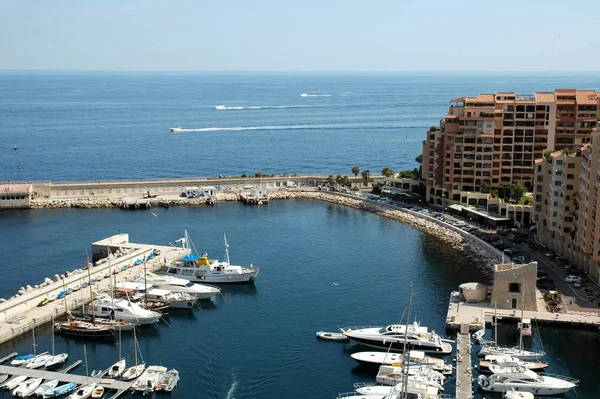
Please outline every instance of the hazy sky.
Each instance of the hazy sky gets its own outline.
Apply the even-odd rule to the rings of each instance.
[[[0,69],[101,70],[303,70],[498,71],[559,71],[600,70],[600,36],[598,32],[600,0],[503,0],[499,1],[405,0],[360,1],[350,0],[239,0],[0,0]]]

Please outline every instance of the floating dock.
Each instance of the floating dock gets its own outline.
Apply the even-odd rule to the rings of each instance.
[[[450,296],[448,311],[446,321],[446,332],[453,332],[461,331],[462,325],[467,324],[471,333],[482,328],[486,325],[490,325],[495,313],[503,322],[514,323],[520,321],[521,317],[521,311],[517,309],[499,309],[495,310],[493,305],[488,301],[474,303],[461,301],[459,299],[459,291],[453,291]],[[560,313],[550,312],[546,310],[546,304],[540,291],[536,290],[537,311],[523,311],[523,317],[531,319],[540,324],[549,324],[567,327],[573,327],[597,329],[600,327],[600,315],[596,312],[564,312]]]
[[[82,283],[88,283],[88,273],[85,267],[61,276],[56,275],[53,279],[40,277],[43,282],[33,287],[29,286],[22,294],[16,295],[0,304],[0,344],[6,342],[31,330],[65,314],[65,299],[55,299],[61,291],[72,288],[74,293],[79,290],[89,290],[82,287]],[[96,265],[90,269],[91,279],[95,281],[92,288],[96,292],[109,292],[111,285],[111,280],[119,282],[137,279],[144,267],[142,260],[147,259],[150,253],[161,253],[146,262],[146,268],[150,271],[158,270],[167,262],[181,259],[185,254],[185,250],[178,247],[131,243],[128,234],[119,234],[97,242],[92,245],[93,257]],[[84,294],[66,295],[66,301],[70,309],[75,309],[90,301],[89,291]],[[108,247],[113,254],[110,263],[105,259],[108,253]],[[38,306],[43,299],[53,299],[44,306]]]
[[[472,365],[472,348],[468,324],[462,324],[460,330],[460,332],[457,336],[456,365],[456,399],[473,399],[473,380],[471,363]]]

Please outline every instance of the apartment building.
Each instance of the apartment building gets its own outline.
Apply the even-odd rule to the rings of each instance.
[[[459,201],[463,192],[490,192],[493,187],[508,186],[514,183],[523,183],[530,192],[533,188],[535,175],[534,160],[542,157],[545,152],[567,147],[578,147],[588,142],[599,109],[599,97],[595,90],[558,89],[553,92],[537,92],[532,95],[519,95],[513,92],[498,92],[494,94],[480,94],[474,97],[465,96],[452,100],[447,114],[440,122],[440,126],[429,130],[423,144],[422,176],[426,183],[426,197],[429,202],[445,206]]]
[[[544,158],[540,158],[535,161],[536,168],[534,194],[534,205],[533,220],[537,225],[537,233],[539,241],[546,246],[562,254],[574,253],[575,249],[575,236],[576,228],[574,224],[577,217],[576,205],[579,185],[581,166],[581,150],[561,150],[546,154]]]

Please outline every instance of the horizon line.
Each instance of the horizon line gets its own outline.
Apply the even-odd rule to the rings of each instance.
[[[12,72],[27,73],[59,72],[64,73],[75,72],[79,73],[86,72],[111,72],[134,73],[209,73],[213,74],[248,73],[276,73],[280,74],[291,73],[302,73],[306,74],[315,73],[385,73],[389,74],[398,73],[412,73],[417,74],[440,73],[484,73],[489,74],[512,73],[520,73],[524,74],[531,73],[583,73],[590,74],[595,73],[600,74],[600,70],[374,70],[290,70],[249,69],[247,70],[240,69],[238,70],[216,70],[208,69],[204,70],[184,69],[34,69],[36,68],[26,69],[0,68],[0,73]]]

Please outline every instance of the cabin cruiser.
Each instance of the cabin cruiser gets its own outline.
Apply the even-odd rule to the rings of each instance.
[[[187,293],[175,293],[168,290],[156,289],[152,289],[146,293],[147,298],[151,300],[155,300],[162,301],[168,303],[170,308],[192,308],[196,302],[197,298]]]
[[[144,393],[148,393],[154,391],[157,385],[167,371],[167,368],[162,366],[149,366],[146,370],[134,383],[131,388],[132,391],[140,391]]]
[[[427,384],[419,381],[408,379],[405,389],[403,382],[392,387],[372,384],[355,384],[355,392],[359,394],[358,396],[352,396],[352,398],[371,399],[371,398],[388,399],[397,399],[402,398],[403,390],[408,394],[407,398],[432,399],[439,399],[440,395],[440,390],[436,386]],[[348,397],[341,395],[337,397]]]
[[[484,357],[488,355],[499,355],[510,356],[518,358],[522,360],[536,360],[541,357],[545,356],[545,352],[542,351],[538,352],[525,350],[518,347],[499,347],[496,345],[482,344],[480,351],[478,353],[478,357]]]
[[[249,283],[254,282],[259,273],[259,268],[252,266],[236,266],[230,264],[228,248],[229,246],[224,236],[225,252],[225,261],[210,260],[206,252],[200,256],[192,252],[191,248],[184,244],[191,242],[186,230],[184,238],[180,239],[183,244],[183,248],[187,250],[187,255],[182,258],[181,262],[176,262],[166,266],[166,274],[199,283],[229,284],[234,283]]]
[[[566,393],[577,386],[578,380],[565,377],[546,375],[542,376],[530,370],[520,370],[523,372],[511,372],[494,374],[490,376],[480,375],[478,379],[479,386],[485,391],[492,392],[507,392],[513,390],[533,393],[536,395],[557,395]]]
[[[490,372],[491,366],[497,366],[508,367],[521,366],[533,371],[538,372],[543,372],[548,367],[548,363],[538,362],[533,362],[525,361],[515,357],[502,355],[487,355],[484,359],[479,361],[478,368],[480,372]]]
[[[169,131],[173,132],[178,133],[183,131],[184,130],[180,127],[174,127],[169,129],[171,130]]]
[[[118,320],[122,320],[128,322],[136,323],[140,325],[157,323],[160,319],[162,314],[154,311],[144,309],[138,305],[129,301],[123,299],[113,298],[105,294],[99,294],[96,298],[87,308],[88,314],[92,314],[96,317],[106,318]]]
[[[144,272],[141,272],[138,283],[150,284],[155,288],[164,290],[168,290],[174,293],[186,293],[194,296],[198,299],[209,299],[221,293],[220,288],[203,284],[197,284],[187,279],[175,277],[167,275],[160,275],[146,271],[144,276]]]
[[[381,352],[356,352],[351,355],[352,358],[362,365],[367,366],[393,365],[397,366],[401,365],[404,359],[404,354]],[[452,366],[445,363],[443,359],[427,356],[421,351],[413,351],[415,350],[409,352],[409,361],[411,365],[426,365],[437,371],[447,375],[452,373]]]
[[[438,389],[443,390],[443,386],[445,378],[442,374],[426,366],[414,365],[409,365],[407,369],[408,376],[411,380],[418,381],[438,387]],[[376,382],[385,385],[397,385],[403,381],[404,373],[403,367],[400,366],[384,365],[380,367],[380,368],[376,377]]]
[[[352,340],[362,345],[380,349],[402,351],[406,340],[406,347],[411,350],[417,350],[429,353],[444,355],[450,354],[452,350],[451,344],[442,339],[439,335],[434,332],[428,332],[427,327],[421,327],[416,320],[413,324],[405,325],[389,325],[384,327],[352,328],[345,328],[339,329],[343,334]]]

